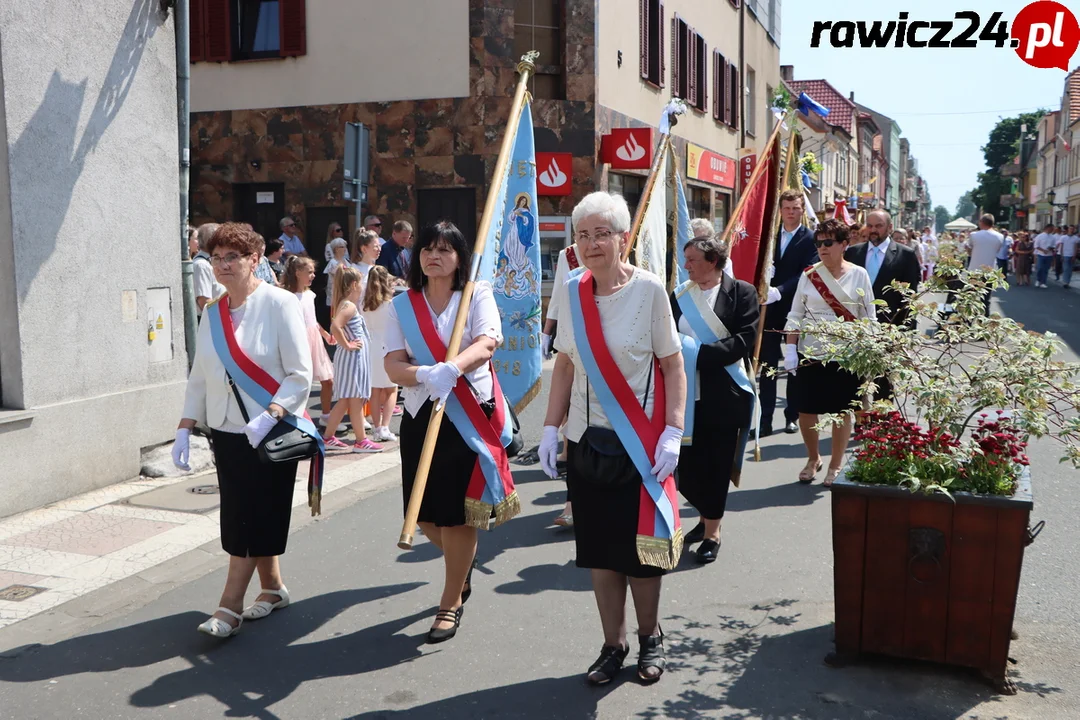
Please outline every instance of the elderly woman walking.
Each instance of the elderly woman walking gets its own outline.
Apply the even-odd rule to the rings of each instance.
[[[210,426],[221,501],[220,518],[222,548],[231,556],[225,587],[217,611],[197,629],[218,638],[236,634],[244,619],[259,619],[289,604],[290,598],[282,578],[278,557],[286,550],[298,461],[262,463],[257,448],[276,425],[284,421],[316,439],[319,434],[304,411],[312,382],[312,358],[300,303],[295,294],[260,281],[253,273],[260,260],[260,236],[247,225],[227,222],[218,228],[206,247],[218,282],[224,286],[227,294],[207,305],[200,324],[195,358],[187,385],[184,408],[173,449],[174,464],[187,469],[190,434],[198,422]],[[256,569],[263,587],[253,606],[243,609],[246,590]],[[312,460],[313,473],[321,469],[321,456]]]
[[[800,429],[808,454],[807,464],[797,477],[802,484],[810,484],[823,465],[819,453],[818,415],[850,412],[859,396],[862,379],[833,362],[823,363],[813,358],[821,339],[802,331],[803,323],[846,322],[869,318],[876,322],[872,283],[865,269],[845,260],[844,254],[849,244],[849,228],[834,220],[828,220],[818,227],[814,239],[821,261],[804,272],[797,287],[794,301],[785,327],[786,337],[784,367],[790,373],[799,373],[800,401]],[[841,470],[851,430],[851,419],[849,415],[843,422],[833,425],[830,464],[823,485],[829,488]]]
[[[556,363],[539,453],[544,472],[555,478],[559,425],[567,414],[567,481],[573,498],[577,566],[590,569],[604,636],[602,652],[588,670],[587,679],[592,684],[606,684],[616,676],[628,654],[625,611],[628,584],[634,599],[639,634],[638,676],[647,683],[658,681],[666,666],[659,611],[662,576],[677,565],[683,544],[673,474],[679,460],[686,390],[680,343],[662,279],[622,261],[628,241],[630,214],[624,198],[599,192],[586,196],[573,211],[574,236],[584,268],[560,288]]]
[[[723,271],[729,256],[727,245],[718,237],[698,237],[689,241],[684,250],[685,264],[689,279],[671,294],[672,311],[681,336],[684,368],[691,393],[687,396],[684,440],[678,467],[678,486],[681,493],[700,514],[701,520],[685,537],[686,544],[701,543],[695,554],[698,563],[710,563],[716,560],[720,546],[720,530],[730,483],[739,479],[751,428],[756,399],[749,360],[755,344],[760,313],[759,295],[751,284],[731,278]]]
[[[472,594],[472,571],[480,529],[487,529],[492,516],[497,526],[521,512],[504,447],[513,439],[508,407],[490,363],[495,350],[502,341],[502,323],[490,283],[477,282],[469,304],[460,353],[448,361],[445,356],[474,256],[461,231],[451,222],[442,222],[423,228],[411,256],[407,275],[409,290],[392,300],[384,334],[386,372],[391,381],[403,387],[404,412],[400,429],[403,498],[406,509],[411,495],[430,419],[436,404],[445,404],[446,415],[440,427],[419,512],[419,525],[426,537],[443,552],[444,582],[438,611],[426,642],[441,643],[454,637],[461,622],[464,604]]]

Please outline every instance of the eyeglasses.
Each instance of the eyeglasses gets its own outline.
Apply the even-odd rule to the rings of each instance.
[[[333,233],[338,234],[336,233],[341,233],[343,232],[342,228],[335,228],[333,231]]]
[[[383,223],[379,222],[374,222],[376,223],[371,223],[367,226],[369,227],[381,227]]]
[[[248,257],[249,254],[230,253],[229,255],[223,256],[214,255],[210,259],[211,264],[218,267],[231,266],[237,262],[242,257]]]
[[[615,232],[608,230],[598,230],[595,235],[590,236],[590,234],[586,231],[581,231],[575,234],[575,238],[576,242],[583,245],[591,243],[597,243],[609,239]]]
[[[819,248],[823,247],[831,247],[839,242],[831,238],[827,238],[825,239],[815,239],[814,242],[815,247]]]

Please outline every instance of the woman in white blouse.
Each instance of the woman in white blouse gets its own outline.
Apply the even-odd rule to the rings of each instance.
[[[851,321],[867,319],[876,322],[872,283],[865,269],[844,260],[844,254],[849,244],[849,228],[839,221],[828,220],[817,229],[814,240],[821,262],[804,272],[799,282],[785,328],[786,338],[784,365],[789,374],[799,374],[797,407],[800,411],[800,429],[808,454],[807,464],[799,475],[800,483],[810,484],[823,465],[819,452],[818,414],[849,413],[856,408],[863,380],[833,362],[823,363],[814,358],[821,341],[813,335],[800,331],[805,322]],[[852,426],[850,413],[843,422],[832,427],[831,458],[824,485],[829,488],[841,470]]]
[[[609,683],[621,669],[629,651],[626,635],[626,587],[632,590],[638,625],[638,676],[647,683],[658,681],[665,668],[665,654],[659,620],[662,575],[676,563],[683,543],[676,516],[643,534],[639,529],[639,518],[664,514],[641,490],[659,486],[674,497],[673,471],[677,467],[683,430],[686,383],[679,339],[663,280],[654,274],[630,265],[621,259],[629,241],[630,213],[624,198],[597,191],[585,197],[572,212],[577,254],[587,271],[557,289],[559,310],[556,359],[539,456],[544,472],[557,478],[558,427],[567,416],[565,435],[568,445],[567,480],[573,499],[577,567],[590,569],[594,594],[600,614],[604,643],[598,659],[588,668],[587,681],[597,685]],[[648,444],[620,421],[616,429],[600,397],[608,398],[608,388],[626,398],[618,407],[629,417],[638,417],[656,433]],[[618,370],[605,377],[590,360],[602,356],[601,342]],[[582,337],[578,325],[598,313],[600,337]],[[655,403],[663,383],[664,404]],[[585,306],[593,296],[593,309]]]
[[[325,268],[324,273],[328,276],[327,285],[326,303],[329,307],[332,302],[332,293],[330,289],[333,287],[333,278],[338,269],[342,267],[353,267],[353,265],[347,257],[348,253],[347,241],[340,236],[333,239],[328,246],[332,256]],[[366,277],[361,281],[366,283]]]
[[[402,460],[403,502],[407,508],[435,399],[445,400],[463,376],[485,412],[490,418],[496,400],[490,362],[503,337],[499,312],[490,283],[478,282],[474,287],[459,354],[450,361],[423,366],[417,359],[418,353],[406,339],[398,303],[411,301],[404,293],[391,304],[384,335],[384,367],[390,380],[401,387],[404,407],[399,436]],[[437,616],[426,639],[433,644],[455,636],[465,602],[471,594],[471,570],[477,549],[477,528],[466,521],[466,497],[478,458],[448,416],[442,421],[417,521],[425,536],[443,552],[445,580]],[[460,230],[451,222],[443,222],[423,228],[415,245],[408,273],[409,290],[420,293],[441,342],[448,345],[471,266],[472,252]]]
[[[253,273],[259,262],[259,236],[247,225],[229,222],[219,227],[206,246],[217,281],[224,286],[227,294],[207,306],[199,326],[195,358],[187,384],[184,408],[173,449],[174,464],[187,470],[190,433],[198,423],[210,427],[220,495],[221,546],[231,556],[226,583],[217,612],[197,629],[219,638],[235,634],[244,619],[260,619],[291,601],[282,579],[278,557],[285,552],[298,462],[262,464],[256,450],[270,430],[288,414],[303,415],[312,383],[312,360],[300,303],[294,294],[262,282]],[[209,312],[220,312],[217,303],[227,303],[236,341],[241,351],[281,386],[267,407],[263,407],[237,387],[245,407],[241,410],[213,341]],[[257,569],[262,589],[254,604],[244,610],[245,591]]]

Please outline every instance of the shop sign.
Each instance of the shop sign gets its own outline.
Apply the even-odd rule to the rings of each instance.
[[[604,154],[604,160],[609,163],[612,169],[638,169],[647,170],[651,168],[653,157],[653,128],[617,128],[603,138]]]
[[[735,160],[692,143],[687,143],[687,177],[693,179],[710,184],[734,189],[736,179]]]
[[[572,191],[572,153],[536,152],[537,186],[537,194],[543,196],[563,196],[570,195]]]

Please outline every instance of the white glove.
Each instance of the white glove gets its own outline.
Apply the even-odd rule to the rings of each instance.
[[[174,443],[172,449],[172,459],[175,466],[179,469],[186,471],[190,471],[189,461],[190,455],[190,429],[181,428],[176,431]]]
[[[460,369],[453,362],[440,362],[431,368],[427,374],[424,383],[431,399],[436,401],[436,410],[443,406],[462,374]]]
[[[258,416],[250,421],[244,428],[244,433],[247,437],[252,448],[258,448],[267,435],[279,421],[270,415],[268,411],[264,411]]]
[[[544,359],[550,359],[553,355],[552,340],[552,336],[545,333],[541,333],[542,345],[542,354]]]
[[[427,365],[417,367],[416,374],[417,385],[425,385],[429,375],[434,366],[425,366]]]
[[[766,275],[766,282],[770,282],[775,274],[775,265],[771,264],[768,268]]]
[[[558,476],[558,471],[556,466],[558,453],[558,427],[546,425],[543,428],[543,435],[538,450],[539,457],[543,472],[551,478],[555,480]]]
[[[766,305],[772,304],[782,299],[782,294],[779,288],[775,287],[770,287],[767,294]]]
[[[655,464],[651,471],[662,482],[674,472],[677,466],[680,452],[683,433],[681,429],[667,425],[658,442],[654,456]]]
[[[795,375],[799,363],[797,349],[797,345],[793,344],[785,344],[784,349],[784,367],[791,375]]]

